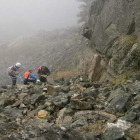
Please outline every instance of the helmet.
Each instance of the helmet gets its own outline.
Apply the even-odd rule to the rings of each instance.
[[[19,68],[21,67],[21,64],[18,62],[14,65]]]

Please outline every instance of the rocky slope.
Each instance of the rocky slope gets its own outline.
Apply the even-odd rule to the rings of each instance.
[[[124,73],[127,71],[134,70],[138,70],[140,66],[140,61],[139,60],[140,56],[139,51],[140,53],[139,35],[140,31],[140,15],[139,17],[140,11],[140,1],[138,0],[95,0],[92,4],[90,11],[89,19],[85,26],[83,30],[83,36],[84,36],[89,39],[90,43],[90,47],[93,49],[96,54],[94,60],[94,64],[96,60],[97,64],[93,67],[94,71],[90,71],[89,74],[89,79],[94,80],[94,79],[99,80],[106,80],[106,79],[110,80],[115,79],[116,75]],[[99,71],[95,69],[98,69],[95,67],[98,67]]]
[[[85,81],[83,77],[75,77],[71,79],[60,79],[56,81],[52,84],[45,86],[40,83],[36,85],[27,85],[29,86],[20,85],[15,89],[11,89],[7,86],[3,86],[0,90],[0,130],[0,139],[3,140],[59,140],[121,140],[119,139],[128,140],[139,140],[140,136],[139,132],[140,130],[140,82],[135,80],[135,78],[131,78],[131,79],[127,81],[127,84],[122,84],[111,86],[109,82],[93,82]],[[140,73],[137,74],[140,76]]]

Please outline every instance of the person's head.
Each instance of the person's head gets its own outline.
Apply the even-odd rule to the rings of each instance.
[[[16,68],[20,68],[21,66],[21,65],[18,61],[15,65]]]
[[[45,72],[46,71],[46,67],[44,66],[42,66],[42,72]]]
[[[27,71],[31,72],[29,73],[32,73],[32,70],[31,69]]]

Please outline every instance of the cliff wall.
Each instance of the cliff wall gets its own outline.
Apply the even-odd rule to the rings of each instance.
[[[118,74],[121,74],[127,71],[134,70],[138,70],[140,65],[139,66],[140,50],[140,40],[139,42],[140,34],[140,1],[138,0],[94,0],[91,6],[88,23],[85,24],[83,31],[83,36],[84,36],[89,39],[90,43],[90,47],[94,50],[95,54],[93,62],[98,64],[93,64],[91,65],[92,69],[88,74],[89,75],[89,79],[93,81],[98,80],[111,80],[115,78]]]

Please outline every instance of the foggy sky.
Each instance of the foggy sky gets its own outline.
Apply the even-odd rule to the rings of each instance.
[[[79,7],[79,3],[75,0],[1,0],[0,3],[0,39],[12,36],[21,35],[35,32],[41,30],[52,30],[58,28],[64,28],[70,26],[76,25],[77,23],[77,16],[76,16],[79,10],[78,7]]]

